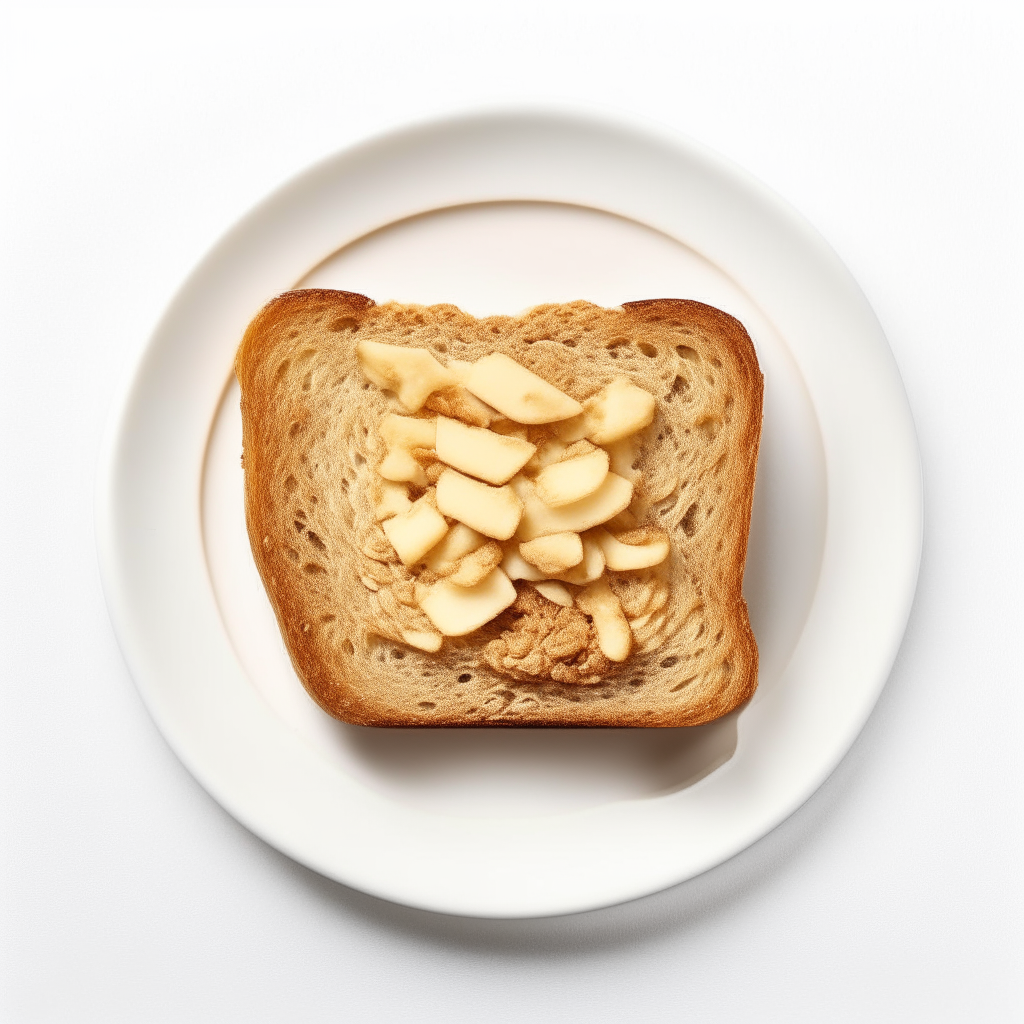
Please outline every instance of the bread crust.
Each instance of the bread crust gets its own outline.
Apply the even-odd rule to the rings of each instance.
[[[264,306],[246,330],[234,364],[242,396],[246,518],[253,554],[296,672],[313,699],[329,714],[351,723],[380,726],[674,727],[703,724],[747,701],[756,688],[758,653],[741,591],[762,417],[763,381],[752,342],[740,322],[716,308],[681,298],[642,300],[605,310],[584,302],[536,308],[518,317],[474,318],[452,306],[380,306],[358,293],[313,289],[285,293]],[[550,628],[536,612],[535,592],[524,586],[518,604],[487,626],[431,655],[409,647],[389,622],[415,623],[417,613],[407,572],[383,558],[369,494],[380,455],[372,429],[387,411],[399,411],[392,397],[366,384],[355,359],[355,343],[364,338],[431,349],[440,358],[478,358],[489,351],[502,350],[581,401],[620,372],[659,396],[659,415],[646,434],[638,503],[646,524],[667,528],[674,544],[667,575],[624,573],[615,583],[637,595],[668,587],[668,601],[648,616],[651,634],[621,666],[605,663],[596,685],[580,686],[531,676],[528,657],[517,660],[516,646],[541,645],[522,628]]]

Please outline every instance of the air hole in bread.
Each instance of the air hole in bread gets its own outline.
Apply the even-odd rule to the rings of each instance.
[[[691,676],[670,689],[669,692],[674,693],[680,691],[694,681],[698,676]]]
[[[628,685],[635,687],[643,686],[644,680],[638,677],[629,680]]]
[[[690,362],[699,362],[700,357],[696,350],[686,345],[676,345],[676,351],[680,358]]]
[[[300,333],[298,329],[293,329],[295,330],[290,331],[288,335],[289,338],[293,338],[297,337]]]
[[[688,508],[679,524],[683,530],[687,537],[692,537],[696,530],[698,511],[698,507],[697,503],[693,503]]]
[[[354,464],[358,467],[362,467],[365,463],[365,459],[360,453],[356,452],[353,456],[353,460]]]
[[[301,534],[305,527],[304,523],[296,519],[297,520],[293,520],[293,525],[297,532]]]
[[[662,668],[670,668],[677,664],[679,659],[675,656],[671,656],[664,659],[659,663]]]
[[[722,422],[716,418],[710,417],[697,423],[696,427],[707,440],[712,440],[716,437],[722,426]]]
[[[279,366],[276,375],[278,380],[284,377],[290,367],[291,361],[290,359],[284,359]]]
[[[468,673],[463,673],[458,676],[458,682],[463,683],[469,682],[473,679],[472,674]]]
[[[720,360],[714,357],[711,361],[714,367],[719,369],[723,366]]]
[[[344,647],[347,653],[351,656],[355,654],[355,647],[353,643],[349,638],[344,641]]]
[[[676,375],[671,388],[671,393],[677,395],[681,394],[689,390],[689,380],[681,375]]]
[[[298,421],[293,421],[290,426],[289,431],[290,437],[294,437],[298,434],[301,429],[301,423]]]
[[[317,563],[311,562],[307,562],[302,567],[304,572],[309,575],[313,575],[326,574],[327,571],[324,567]]]
[[[657,350],[655,346],[645,341],[638,342],[638,347],[642,354],[643,354],[649,358],[655,358],[657,355]]]
[[[327,624],[332,623],[337,620],[334,614],[329,613],[321,616],[321,622]],[[349,653],[354,653],[354,649]]]
[[[317,550],[322,552],[326,550],[326,546],[317,534],[310,530],[306,533],[306,538]]]
[[[304,521],[308,518],[306,514],[301,508],[294,513],[296,519]]]
[[[562,344],[567,347],[572,348],[576,346],[577,343],[574,339],[569,338],[565,339],[562,339]]]
[[[448,352],[448,346],[443,342],[438,341],[434,345],[434,349],[438,352],[444,354]]]
[[[613,359],[617,359],[618,357],[618,352],[614,350],[613,350],[609,352],[609,356]]]
[[[404,659],[406,655],[404,651],[399,649],[393,649],[392,652],[393,657],[397,660]]]
[[[287,557],[296,563],[299,559],[299,555],[297,551],[289,546],[285,546],[284,551]]]
[[[312,377],[312,371],[306,373],[303,379],[302,386],[303,391],[307,392],[311,389]]]
[[[716,635],[715,640],[716,643],[721,642],[724,635],[724,630],[720,630]]]
[[[724,660],[721,665],[722,675],[731,675],[733,668],[732,662],[728,660]]]
[[[417,703],[419,707],[426,710],[431,710],[435,708],[437,704],[427,701]]]
[[[284,482],[284,490],[287,495],[291,495],[298,488],[298,483],[296,479],[293,475],[289,475]]]
[[[340,333],[346,331],[350,331],[354,332],[358,330],[359,326],[356,320],[351,317],[339,317],[330,324],[328,330],[334,333]]]

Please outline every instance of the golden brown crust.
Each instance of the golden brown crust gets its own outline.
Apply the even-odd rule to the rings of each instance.
[[[270,302],[249,325],[235,361],[242,397],[246,516],[253,553],[297,673],[310,694],[329,714],[361,725],[682,726],[711,721],[748,699],[757,685],[757,649],[741,593],[760,429],[763,385],[752,343],[739,321],[712,307],[675,298],[632,302],[608,311],[584,302],[538,307],[518,317],[473,318],[452,306],[379,306],[356,292],[309,290],[286,293]],[[494,623],[430,656],[405,645],[400,631],[423,621],[412,595],[412,575],[393,558],[373,517],[371,492],[382,451],[373,429],[395,400],[366,383],[357,366],[353,343],[363,337],[433,350],[442,361],[504,351],[580,401],[621,372],[660,397],[660,414],[645,434],[636,502],[641,524],[669,530],[674,551],[665,569],[613,574],[611,582],[635,624],[636,650],[621,666],[599,661],[583,687],[532,673],[521,632],[532,630],[555,654],[570,648],[556,634],[572,616],[536,615],[532,589]]]

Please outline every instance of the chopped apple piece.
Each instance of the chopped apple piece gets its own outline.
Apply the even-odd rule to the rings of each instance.
[[[418,562],[438,543],[448,530],[448,526],[443,517],[425,498],[420,498],[410,509],[383,522],[381,528],[405,565],[413,565]]]
[[[504,551],[496,541],[489,541],[484,545],[463,557],[460,561],[456,570],[448,577],[448,581],[457,586],[464,587],[470,587],[476,585],[495,568],[502,562]]]
[[[469,391],[510,419],[522,424],[539,424],[559,421],[578,415],[582,410],[581,405],[540,377],[502,353],[493,353],[478,360],[467,375],[465,385]]]
[[[523,542],[548,534],[563,532],[581,532],[603,523],[625,509],[632,499],[633,486],[629,482],[613,473],[608,473],[596,491],[576,502],[557,508],[551,508],[539,497],[533,483],[520,476],[513,479],[510,484],[523,502],[524,508],[517,536]]]
[[[430,653],[436,653],[440,648],[443,642],[442,634],[424,630],[402,630],[402,636],[405,642],[411,646]]]
[[[438,508],[442,514],[454,518],[487,536],[499,540],[507,540],[515,533],[524,509],[522,503],[510,486],[492,487],[464,475],[452,469],[446,469],[437,482],[437,500]]]
[[[482,580],[473,587],[459,587],[444,579],[428,588],[428,592],[420,599],[420,606],[435,627],[445,636],[462,636],[474,631],[494,618],[515,601],[517,594],[513,584],[500,568],[495,568]]]
[[[562,532],[541,537],[520,544],[519,551],[524,559],[548,575],[562,572],[580,563],[583,559],[583,546],[579,534],[572,532]]]
[[[553,581],[539,581],[532,584],[541,595],[556,604],[566,607],[572,607],[573,603],[573,598],[569,591],[560,583]]]
[[[607,568],[617,571],[625,571],[646,568],[659,564],[667,558],[670,546],[668,536],[660,531],[653,533],[651,538],[640,544],[625,544],[603,529],[596,529],[593,533],[604,554]]]
[[[413,448],[428,449],[435,447],[436,425],[434,419],[425,419],[388,414],[381,422],[380,433],[389,451],[378,469],[378,473],[387,480],[398,482],[408,481],[422,487],[429,483],[424,469],[411,453]]]
[[[645,390],[633,384],[625,377],[618,377],[583,404],[589,429],[585,437],[599,445],[610,444],[635,433],[647,426],[653,421],[656,407],[656,398]]]
[[[510,579],[515,580],[539,581],[545,579],[545,574],[536,567],[525,560],[515,546],[506,550],[501,565],[502,569]]]
[[[576,602],[583,612],[592,616],[599,646],[603,654],[612,661],[623,662],[630,652],[632,641],[632,634],[618,599],[611,590],[606,578],[601,578],[588,586],[577,595]]]
[[[443,576],[455,570],[460,559],[476,550],[488,542],[486,537],[462,523],[455,523],[436,546],[429,551],[424,559],[427,568]]]
[[[571,504],[593,493],[601,486],[609,472],[609,454],[601,449],[594,449],[590,453],[545,467],[537,476],[535,482],[538,496],[550,507],[557,508]]]
[[[582,537],[583,558],[579,564],[561,573],[557,574],[557,578],[565,582],[582,586],[592,582],[601,576],[605,568],[605,561],[603,553],[597,541],[589,534]]]
[[[444,417],[438,417],[436,433],[436,453],[440,460],[465,473],[497,485],[504,484],[520,470],[536,451],[536,446],[516,437],[510,437]]]
[[[380,342],[362,341],[357,346],[357,353],[363,373],[375,384],[382,388],[394,391],[402,404],[411,412],[418,411],[432,392],[457,385],[458,381],[454,374],[442,365],[426,350],[385,344]]]
[[[408,496],[407,489],[404,483],[397,483],[386,479],[379,482],[379,497],[376,503],[375,516],[378,522],[407,511],[413,506]]]

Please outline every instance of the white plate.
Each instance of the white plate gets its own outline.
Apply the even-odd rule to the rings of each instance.
[[[539,916],[596,908],[652,892],[705,871],[761,837],[810,795],[850,747],[884,684],[903,632],[916,581],[921,538],[921,485],[914,431],[901,382],[879,325],[850,275],[811,227],[759,184],[694,144],[624,124],[565,115],[509,114],[453,120],[394,134],[330,158],[277,191],[224,238],[187,281],[150,340],[112,433],[98,489],[98,544],[111,617],[130,668],[159,729],[195,776],[224,807],[266,841],[317,871],[368,892],[417,907],[476,916]],[[452,301],[477,314],[513,312],[540,302],[586,298],[608,306],[633,298],[676,296],[705,300],[739,316],[753,336],[766,378],[765,420],[745,588],[761,653],[760,689],[744,710],[693,730],[368,730],[336,723],[313,706],[294,677],[248,551],[241,501],[240,426],[230,362],[245,324],[267,298],[298,283],[348,288],[381,300]]]

